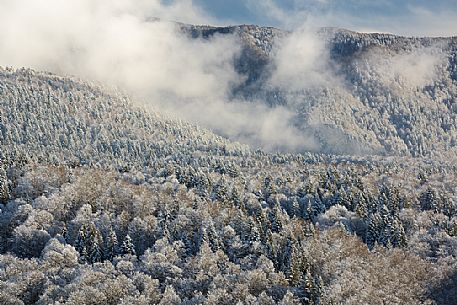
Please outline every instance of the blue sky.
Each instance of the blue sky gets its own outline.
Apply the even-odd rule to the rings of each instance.
[[[292,28],[306,22],[318,26],[337,26],[362,31],[378,31],[389,32],[407,35],[457,35],[457,0],[379,0],[375,1],[363,0],[193,0],[194,5],[200,7],[208,14],[223,23],[239,23],[256,24]]]

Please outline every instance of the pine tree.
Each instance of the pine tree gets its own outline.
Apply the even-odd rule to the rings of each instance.
[[[100,232],[98,231],[94,225],[92,225],[89,231],[86,248],[88,253],[89,262],[92,263],[101,262],[103,257],[102,258],[102,253],[101,244],[102,240]]]
[[[430,187],[428,189],[421,194],[420,199],[421,209],[425,211],[428,210],[435,210],[437,205],[437,198],[435,190]]]
[[[370,216],[368,220],[368,227],[367,231],[366,242],[369,248],[372,249],[377,242],[379,242],[382,230],[383,230],[383,226],[382,219],[379,213],[375,213],[371,215]]]
[[[210,218],[210,221],[206,231],[208,240],[208,242],[213,252],[215,252],[221,249],[223,244],[218,234],[214,225],[213,221]]]
[[[206,174],[200,170],[199,171],[197,174],[196,183],[197,194],[201,197],[205,198],[208,197],[208,191],[210,188],[211,184],[210,179],[209,179],[207,174]]]
[[[125,255],[136,255],[136,253],[131,237],[127,234],[122,244],[122,254]]]
[[[270,196],[277,194],[277,189],[276,185],[271,176],[267,176],[264,181],[264,200],[267,201]]]
[[[227,188],[225,184],[226,184],[224,177],[222,175],[222,177],[213,188],[213,199],[216,200],[223,202],[227,201],[228,199],[228,192]]]
[[[302,304],[309,304],[309,305],[313,304],[314,294],[315,289],[314,280],[309,268],[307,268],[302,277],[297,288],[297,294],[302,302]]]
[[[3,164],[0,160],[0,204],[6,204],[8,201],[10,197],[9,187],[8,183],[8,179],[6,173],[6,172],[3,166]]]
[[[88,260],[88,255],[86,246],[87,240],[86,229],[86,225],[82,225],[79,230],[78,233],[77,237],[75,241],[75,249],[79,252],[80,256],[80,261],[83,262],[87,262]]]
[[[313,304],[318,305],[320,305],[322,301],[323,293],[323,289],[322,284],[323,282],[321,276],[315,274],[313,279],[314,283],[313,300]]]
[[[314,199],[313,195],[307,195],[305,199],[305,201],[302,205],[301,213],[301,217],[305,220],[308,221],[312,220],[313,216],[312,207],[314,200]]]
[[[79,259],[82,264],[89,263],[90,263],[89,259],[89,255],[86,247],[84,246],[81,251],[80,254],[80,259]]]
[[[233,187],[232,190],[231,194],[230,199],[231,202],[234,206],[239,207],[241,206],[242,202],[240,195],[236,187]]]
[[[306,270],[303,275],[297,287],[297,296],[301,299],[302,304],[317,305],[321,304],[322,300],[323,289],[322,284],[322,278],[318,275],[313,275],[309,266],[307,266]]]
[[[249,220],[248,224],[249,226],[249,240],[251,244],[257,242],[261,242],[261,235],[260,230],[252,217],[250,217]]]
[[[380,231],[380,235],[378,238],[378,242],[382,245],[387,246],[387,244],[392,244],[391,238],[393,230],[393,220],[390,212],[386,205],[383,204],[380,211],[381,221],[382,219],[380,226],[381,227]]]
[[[292,252],[292,244],[290,238],[289,238],[285,241],[283,241],[278,252],[277,253],[276,258],[274,262],[278,270],[284,273],[285,276],[289,281],[290,277],[290,264]]]
[[[393,221],[392,234],[391,238],[393,246],[398,247],[404,247],[407,245],[406,234],[402,223],[400,219],[396,219]]]
[[[292,244],[291,255],[290,263],[289,280],[292,286],[294,286],[298,284],[301,277],[303,273],[303,262],[302,253],[299,249],[298,246],[298,242],[294,240]]]
[[[363,219],[367,217],[368,215],[368,211],[366,202],[361,194],[358,194],[358,198],[357,202],[356,211],[357,216]]]
[[[111,228],[105,242],[104,253],[104,258],[111,261],[113,258],[119,254],[119,247],[118,243],[117,236],[114,230]]]
[[[274,206],[270,212],[270,216],[271,230],[274,232],[279,232],[282,228],[283,227],[282,220],[282,209],[278,200],[275,200],[275,202]]]
[[[266,237],[266,241],[265,241],[267,252],[267,257],[275,263],[277,268],[276,260],[275,257],[276,259],[277,248],[273,238],[273,234],[271,230],[271,229],[268,228],[265,235]]]
[[[314,195],[314,201],[311,202],[311,215],[312,219],[313,219],[321,214],[325,212],[325,205],[321,198],[323,197],[319,194],[321,190],[317,190],[319,191]]]
[[[292,204],[290,206],[290,215],[299,217],[301,213],[300,212],[300,206],[296,197],[295,196],[292,200]]]

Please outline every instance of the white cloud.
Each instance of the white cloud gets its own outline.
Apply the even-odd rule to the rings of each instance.
[[[174,23],[163,21],[149,22],[147,18],[158,17],[162,20],[174,20],[195,23],[218,23],[188,0],[175,1],[165,6],[161,1],[97,0],[0,0],[0,65],[20,67],[24,66],[64,74],[71,74],[117,86],[154,108],[208,127],[232,138],[270,149],[283,148],[290,150],[317,149],[318,145],[312,138],[291,125],[296,113],[283,107],[270,108],[257,101],[250,102],[229,100],[227,93],[233,84],[239,83],[245,77],[236,73],[233,66],[233,59],[241,51],[236,37],[231,35],[216,36],[209,40],[188,38]],[[251,5],[268,12],[271,18],[293,25],[301,24],[300,28],[275,47],[273,72],[268,85],[280,87],[294,91],[313,86],[335,86],[339,83],[328,67],[327,53],[322,42],[313,35],[313,26],[320,25],[332,15],[322,15],[320,19],[304,10],[292,15],[271,0],[263,1],[248,0]],[[420,63],[414,62],[418,58],[398,57],[402,69],[393,73],[402,74],[418,85],[429,81],[431,68],[436,62],[426,53],[419,57]]]
[[[437,48],[431,47],[415,49],[410,52],[404,52],[387,57],[384,55],[380,55],[375,52],[371,55],[371,62],[374,63],[374,68],[377,73],[377,78],[388,86],[396,83],[400,83],[408,86],[409,87],[422,87],[433,84],[439,77],[437,68],[444,63],[445,59],[444,54],[439,53]]]
[[[192,39],[182,33],[175,23],[163,21],[148,22],[149,17],[158,17],[162,20],[176,20],[197,23],[212,23],[209,18],[188,0],[176,1],[166,6],[160,1],[96,0],[0,0],[0,42],[0,65],[20,67],[24,66],[65,75],[69,74],[119,87],[153,108],[212,128],[232,138],[271,149],[286,147],[292,150],[312,146],[312,142],[305,138],[288,123],[294,114],[283,108],[272,109],[257,102],[228,101],[227,94],[228,89],[245,78],[234,71],[233,60],[240,50],[237,38],[231,35],[216,36],[209,40],[201,39]]]
[[[320,86],[335,80],[329,75],[328,58],[328,52],[325,47],[324,42],[321,38],[317,37],[315,29],[304,26],[294,32],[278,43],[274,57],[275,68],[269,82],[274,86],[276,86],[291,90],[298,90],[312,86]]]

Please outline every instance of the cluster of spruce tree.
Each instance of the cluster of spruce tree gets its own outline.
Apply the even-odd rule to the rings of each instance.
[[[89,270],[101,272],[105,281],[107,265],[121,273],[134,283],[139,273],[156,281],[155,296],[140,304],[167,299],[171,293],[174,299],[185,304],[210,303],[219,292],[217,304],[239,302],[269,304],[280,302],[284,304],[316,304],[340,300],[345,297],[333,290],[336,270],[326,274],[321,255],[335,256],[335,249],[322,250],[323,245],[344,242],[359,248],[358,243],[366,242],[365,248],[375,252],[358,251],[357,256],[376,256],[382,245],[390,250],[383,257],[393,256],[398,251],[419,261],[424,253],[416,252],[410,240],[417,238],[415,227],[425,220],[417,219],[412,225],[402,213],[409,209],[424,217],[431,211],[434,215],[444,215],[441,210],[431,210],[434,200],[431,186],[412,197],[397,188],[383,185],[377,190],[368,190],[374,186],[363,182],[351,166],[322,168],[318,165],[293,165],[297,172],[271,174],[281,167],[273,162],[251,177],[252,167],[239,166],[238,175],[219,174],[223,161],[218,161],[211,172],[201,168],[199,172],[176,165],[168,165],[167,169],[145,172],[114,172],[95,169],[63,166],[44,166],[33,163],[5,166],[8,196],[1,210],[2,253],[5,260],[15,256],[14,265],[28,264],[31,259],[44,269],[51,251],[70,251],[74,261],[72,277],[59,284],[59,294],[47,280],[40,286],[33,286],[35,299],[29,299],[32,287],[5,296],[8,301],[14,300],[13,295],[24,302],[46,303],[52,300],[77,298],[82,304],[90,301],[68,290]],[[420,288],[405,296],[419,300],[427,296],[427,280],[415,278]],[[427,259],[449,259],[453,254],[445,251],[422,259],[419,264],[427,264]],[[451,266],[437,264],[424,266],[430,272],[442,272]],[[4,284],[15,291],[16,277],[3,278]],[[245,294],[227,288],[237,285],[249,287]],[[436,223],[429,229],[453,235]],[[366,301],[374,296],[370,293],[355,299]],[[132,297],[143,295],[136,285]],[[43,280],[50,276],[41,268]],[[401,266],[411,272],[415,266]],[[328,236],[337,233],[337,237],[327,240]],[[384,263],[375,259],[379,268]],[[12,261],[3,266],[14,267]],[[450,221],[456,215],[446,215]],[[377,289],[386,289],[382,283]],[[103,296],[96,299],[103,303]]]

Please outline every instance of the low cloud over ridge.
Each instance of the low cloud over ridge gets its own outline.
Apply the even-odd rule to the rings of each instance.
[[[60,1],[56,0],[0,0],[0,25],[5,30],[0,33],[0,64],[5,66],[28,67],[66,75],[74,75],[119,87],[158,110],[201,124],[234,139],[269,149],[284,147],[293,150],[314,147],[313,140],[305,138],[289,123],[293,113],[284,107],[270,108],[260,102],[228,101],[228,92],[231,87],[244,80],[245,76],[236,73],[233,66],[234,57],[240,52],[240,43],[234,35],[217,35],[210,40],[189,38],[174,22],[156,20],[152,17],[158,17],[162,20],[175,20],[197,23],[215,22],[190,1],[177,1],[167,4],[157,1],[103,0],[99,1],[81,0]],[[286,72],[279,66],[278,71],[279,78]]]
[[[119,87],[132,95],[134,99],[165,113],[200,124],[232,139],[270,150],[302,151],[306,150],[321,151],[320,143],[313,134],[315,130],[308,132],[296,124],[298,112],[290,105],[295,103],[293,94],[285,104],[279,104],[269,107],[261,97],[254,96],[247,101],[241,97],[231,96],[231,89],[246,80],[247,75],[237,73],[233,63],[242,51],[239,38],[236,34],[216,34],[210,39],[192,38],[176,23],[170,20],[201,24],[217,24],[218,22],[193,4],[192,0],[172,1],[165,5],[163,1],[92,0],[0,0],[0,24],[3,30],[0,34],[0,66],[29,67],[65,75],[73,75]],[[326,87],[344,89],[344,84],[333,72],[330,66],[330,56],[322,39],[317,37],[311,21],[275,43],[271,52],[270,77],[264,81],[266,86],[299,93],[309,89]],[[408,80],[410,86],[421,86],[434,81],[433,67],[441,61],[434,52],[424,51],[404,55],[400,54],[388,59],[393,69],[381,65],[373,67],[387,82],[394,81],[398,75]],[[334,144],[332,139],[340,137],[341,130],[334,131],[329,122],[314,116],[311,120],[316,129],[322,126],[326,132],[317,132],[328,139],[327,146]],[[343,152],[347,151],[339,141],[338,145]],[[422,64],[415,63],[418,57]]]

